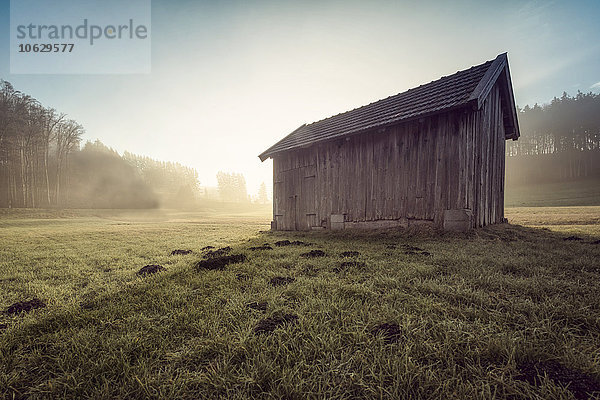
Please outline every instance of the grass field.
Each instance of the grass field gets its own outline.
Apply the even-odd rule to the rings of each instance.
[[[507,185],[505,189],[505,207],[554,207],[577,206],[600,206],[600,180],[590,178],[588,179],[580,179],[575,181],[518,185]]]
[[[38,298],[47,306],[29,312],[0,314],[0,396],[7,398],[291,398],[374,398],[555,399],[588,398],[588,393],[600,389],[600,288],[600,207],[506,209],[510,224],[490,227],[467,234],[386,231],[297,233],[268,233],[269,211],[233,215],[206,213],[87,211],[4,211],[0,216],[0,309],[5,310],[15,302]],[[213,271],[193,267],[206,253],[202,248],[231,246],[230,254],[244,254],[248,259]],[[167,270],[141,278],[135,273],[147,264],[160,264]],[[311,243],[307,245],[274,246],[276,241],[286,240]],[[326,256],[311,258],[302,256],[312,250],[322,250]],[[191,249],[193,254],[170,256],[174,249]],[[273,249],[250,249],[268,243]],[[343,258],[341,252],[358,251]]]

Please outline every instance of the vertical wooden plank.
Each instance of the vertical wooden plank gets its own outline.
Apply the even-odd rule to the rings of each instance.
[[[281,189],[279,181],[280,177],[280,171],[279,173],[280,165],[280,157],[276,156],[277,157],[273,157],[273,221],[277,221],[277,216],[279,208],[279,198]],[[276,229],[279,231],[280,227],[276,225]]]
[[[426,120],[422,120],[418,125],[418,128],[415,133],[415,147],[413,148],[414,160],[414,170],[415,187],[414,194],[415,198],[414,203],[414,218],[421,219],[423,218],[423,195],[424,191],[423,182],[423,160],[425,156],[423,153],[424,135]]]
[[[481,142],[480,153],[480,180],[481,178],[480,187],[481,187],[480,192],[481,199],[480,204],[480,226],[485,226],[485,203],[486,199],[485,170],[485,151],[487,140],[486,136],[487,131],[487,127],[489,116],[487,101],[486,101],[482,118],[483,116],[482,128],[480,132]]]
[[[364,148],[365,156],[365,163],[364,167],[365,171],[366,201],[365,208],[365,220],[371,220],[373,213],[373,200],[372,198],[373,194],[372,189],[373,181],[372,158],[373,150],[372,139],[370,135],[365,137],[365,144]]]
[[[426,218],[432,220],[433,220],[434,216],[435,175],[436,157],[436,138],[435,134],[438,124],[438,116],[433,116],[427,134],[428,139],[427,146],[428,162],[426,188]]]
[[[498,139],[501,144],[499,152],[500,160],[500,174],[501,172],[500,181],[499,206],[499,216],[500,222],[504,217],[505,191],[505,172],[506,150],[506,146],[504,125],[502,124]]]
[[[481,153],[482,133],[484,117],[483,111],[478,111],[478,119],[476,137],[476,149],[475,172],[476,180],[475,184],[477,197],[475,204],[477,208],[477,215],[476,219],[478,228],[480,226],[481,200]]]
[[[434,213],[434,221],[437,227],[441,227],[443,223],[443,212],[444,208],[442,202],[443,174],[444,176],[442,152],[444,148],[445,128],[447,119],[445,114],[438,116],[438,125],[436,130],[435,147],[435,151],[434,155],[435,161],[434,184],[434,197],[433,201]]]
[[[475,119],[475,113],[471,112],[469,115],[466,150],[465,160],[466,168],[466,195],[467,193],[466,202],[466,208],[472,210],[473,206],[473,177],[474,173],[473,162],[474,129]]]
[[[445,156],[446,160],[445,167],[445,175],[446,179],[443,192],[445,195],[444,209],[447,210],[453,208],[456,194],[454,189],[455,175],[456,174],[455,167],[455,136],[456,132],[455,123],[455,119],[453,114],[449,114],[447,129],[447,137],[446,135],[447,144],[445,147]]]
[[[418,122],[414,123],[411,123],[411,129],[407,133],[407,143],[406,147],[407,151],[406,156],[406,164],[411,166],[410,167],[407,172],[406,209],[406,218],[414,218],[414,214],[416,193],[415,194],[416,187],[415,183],[416,179],[415,175],[416,171],[415,164],[415,155],[416,151],[415,146],[415,136],[416,138],[415,130],[418,130]]]
[[[489,193],[490,187],[490,155],[491,133],[491,127],[493,115],[493,105],[489,97],[486,101],[487,107],[487,119],[485,133],[485,145],[484,149],[485,151],[483,164],[484,168],[485,195],[484,214],[484,225],[489,225],[489,217],[490,197]]]
[[[497,209],[497,168],[498,170],[497,161],[497,154],[498,148],[497,143],[498,126],[500,114],[499,93],[498,88],[496,85],[493,91],[494,100],[493,115],[494,115],[490,140],[490,185],[490,200],[489,223],[496,223]]]
[[[388,170],[391,179],[390,183],[391,187],[390,199],[390,214],[392,219],[398,219],[401,217],[400,212],[401,193],[400,188],[400,178],[404,167],[401,163],[399,158],[400,150],[400,145],[398,128],[394,127],[392,132],[391,153],[392,167]]]
[[[385,219],[385,203],[387,184],[386,186],[385,167],[386,161],[390,159],[387,158],[387,145],[388,135],[384,133],[374,133],[373,135],[375,139],[374,156],[374,161],[376,173],[375,185],[376,201],[376,210],[375,219],[378,220]]]
[[[379,162],[381,168],[379,181],[381,185],[381,219],[391,219],[388,207],[390,192],[390,181],[388,173],[388,169],[391,158],[390,152],[391,136],[388,130],[384,133],[379,134],[383,152],[381,159]]]
[[[354,221],[356,217],[357,207],[358,184],[356,172],[357,164],[356,154],[356,149],[357,145],[356,136],[354,136],[349,142],[348,153],[347,151],[348,167],[348,188],[347,192],[348,198],[348,221]]]
[[[321,189],[322,174],[321,173],[321,159],[320,146],[316,146],[315,151],[315,201],[316,225],[319,226],[321,225],[322,213],[320,200],[322,196]]]
[[[399,213],[403,218],[407,218],[407,208],[408,186],[408,176],[410,169],[408,163],[408,144],[409,130],[413,123],[408,123],[403,125],[402,125],[399,131],[400,138],[398,159],[402,166],[400,169],[399,190],[400,199],[399,206]]]
[[[348,143],[345,139],[341,141],[340,150],[340,188],[341,194],[340,198],[341,204],[341,213],[348,215],[350,214],[349,198],[348,194],[349,194],[348,186],[350,185],[348,178],[350,172],[349,165],[349,159],[347,155],[348,147]]]

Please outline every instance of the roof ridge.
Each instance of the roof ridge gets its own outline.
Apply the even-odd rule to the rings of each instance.
[[[390,99],[409,92],[413,91],[422,87],[430,85],[441,80],[453,77],[460,73],[466,72],[475,68],[481,67],[488,63],[492,64],[494,60],[489,60],[481,64],[475,65],[465,69],[461,70],[449,75],[443,76],[439,78],[423,84],[408,89],[402,92],[397,93],[378,100],[373,101],[364,105],[353,108],[352,109],[335,114],[310,123],[304,123],[307,127],[338,116],[363,108],[368,107],[374,104]]]
[[[287,135],[279,141],[271,146],[269,148],[259,155],[259,157],[263,162],[267,157],[267,153],[269,153],[273,148],[277,146],[277,144],[286,139],[290,137],[303,128],[307,126],[304,122],[303,124]]]
[[[477,85],[473,90],[468,100],[470,102],[476,103],[477,109],[481,108],[482,103],[494,84],[500,73],[507,64],[507,53],[502,53],[494,59]]]

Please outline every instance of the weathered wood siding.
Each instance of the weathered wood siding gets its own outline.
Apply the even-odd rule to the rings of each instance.
[[[305,230],[320,226],[328,226],[331,214],[344,214],[345,221],[352,222],[392,220],[426,220],[442,227],[445,210],[471,210],[473,214],[472,227],[498,222],[503,217],[504,185],[504,133],[499,88],[494,88],[481,110],[449,112],[317,145],[274,156],[274,218],[278,230]]]
[[[472,140],[475,145],[474,158],[474,172],[473,176],[474,190],[474,199],[472,206],[474,219],[473,226],[477,227],[501,222],[504,217],[505,152],[505,135],[500,90],[497,84],[487,98],[482,108],[478,113],[480,120],[480,129]]]

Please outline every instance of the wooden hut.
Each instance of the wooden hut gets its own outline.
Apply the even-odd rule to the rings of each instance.
[[[427,224],[446,229],[464,230],[504,221],[505,139],[518,140],[519,130],[507,56],[503,53],[495,59],[359,108],[323,120],[299,127],[260,155],[262,161],[269,157],[273,158],[273,230],[341,229],[356,227],[373,228]]]

